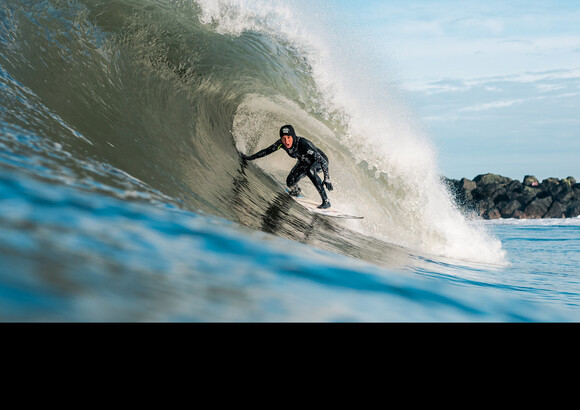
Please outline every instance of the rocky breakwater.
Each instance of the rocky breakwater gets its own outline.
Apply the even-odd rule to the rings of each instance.
[[[580,185],[572,176],[564,179],[549,178],[539,182],[536,177],[528,175],[524,177],[523,182],[494,174],[482,174],[471,180],[464,178],[457,180],[445,178],[445,182],[454,196],[457,204],[468,212],[473,212],[485,219],[512,218],[520,219],[576,217],[580,215]]]

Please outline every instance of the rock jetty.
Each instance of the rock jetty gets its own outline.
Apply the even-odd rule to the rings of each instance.
[[[473,180],[465,178],[458,180],[450,179],[444,177],[444,181],[453,195],[457,204],[467,212],[475,213],[485,219],[513,218],[520,219],[555,218],[568,218],[580,216],[580,185],[572,176],[564,179],[548,178],[540,182],[534,176],[526,175],[522,182],[502,176],[488,173],[476,176]]]

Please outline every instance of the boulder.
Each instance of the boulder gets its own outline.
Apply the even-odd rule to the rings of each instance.
[[[489,199],[493,201],[497,196],[503,194],[506,190],[502,185],[494,183],[488,183],[490,184],[478,185],[471,193],[472,197],[474,201],[479,201],[483,199]]]
[[[540,189],[543,191],[548,191],[553,187],[559,184],[560,180],[556,178],[551,177],[551,178],[544,179],[539,185]]]
[[[548,196],[543,198],[536,198],[526,206],[524,210],[524,214],[529,218],[535,219],[542,218],[547,212],[552,202],[552,197]]]
[[[524,178],[523,183],[524,186],[538,186],[539,184],[539,182],[535,176],[530,175],[526,175]]]
[[[574,198],[574,193],[572,188],[568,181],[566,181],[551,187],[549,190],[551,196],[556,200],[562,203],[566,203],[570,201]]]
[[[486,212],[486,213],[484,217],[487,219],[500,219],[501,217],[500,211],[495,207]]]
[[[512,180],[506,187],[507,191],[511,193],[519,193],[523,192],[524,186],[520,181],[516,180]]]
[[[574,218],[580,216],[580,200],[575,200],[570,203],[567,208],[565,214],[566,217],[570,218]]]
[[[459,182],[459,188],[464,190],[465,191],[470,191],[474,190],[477,186],[476,182],[473,181],[466,178],[462,178]]]
[[[526,205],[530,203],[541,191],[539,188],[530,186],[524,186],[519,198],[521,203]]]
[[[475,177],[473,180],[479,188],[481,186],[491,184],[507,184],[512,181],[511,178],[506,177],[495,174],[487,173],[489,174],[481,174]]]
[[[575,201],[576,200],[580,200],[580,183],[575,183],[577,184],[572,185],[572,189]]]
[[[496,205],[500,203],[509,201],[511,198],[506,188],[501,188],[496,191],[495,191],[493,196],[493,200]]]
[[[543,217],[544,218],[561,218],[565,217],[566,210],[567,210],[565,206],[563,206],[560,202],[556,201],[554,201],[547,212],[546,213]]]
[[[502,218],[510,218],[514,217],[514,213],[519,210],[521,211],[522,209],[522,205],[518,200],[514,199],[511,200],[506,202],[504,202],[498,206],[498,208]]]

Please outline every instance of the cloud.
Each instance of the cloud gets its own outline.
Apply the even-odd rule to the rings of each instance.
[[[443,79],[431,82],[417,82],[407,90],[417,116],[430,129],[431,135],[438,142],[464,139],[468,136],[474,138],[496,139],[498,145],[505,144],[507,135],[516,140],[535,138],[538,144],[542,146],[554,145],[555,141],[579,140],[580,118],[577,114],[580,110],[580,68],[571,70],[556,70],[540,72],[528,72],[517,75],[482,77],[465,80],[453,79]]]
[[[493,101],[495,102],[486,103],[474,106],[461,108],[457,111],[462,112],[470,112],[468,111],[476,112],[489,110],[499,108],[510,107],[516,104],[520,104],[526,101],[523,99],[512,99],[514,100]]]
[[[429,95],[448,93],[465,93],[477,89],[484,90],[490,92],[501,92],[509,88],[513,89],[517,84],[520,88],[526,87],[531,83],[538,91],[545,92],[549,92],[564,89],[574,89],[580,87],[580,67],[571,69],[553,70],[534,72],[525,72],[517,74],[478,77],[472,78],[447,78],[432,80],[427,79],[411,81],[404,85],[407,91]]]

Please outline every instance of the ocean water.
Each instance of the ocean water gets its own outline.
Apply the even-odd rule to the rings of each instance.
[[[356,37],[344,37],[332,26],[333,2],[196,1],[190,0],[37,1],[16,0],[0,4],[0,321],[67,321],[332,322],[578,321],[580,310],[580,219],[479,221],[460,213],[440,179],[436,150],[409,112],[386,67],[362,64],[365,56]],[[279,126],[291,122],[299,132],[327,152],[335,190],[329,196],[334,205],[365,216],[362,221],[343,221],[316,216],[297,205],[280,187],[293,162],[281,153],[245,165],[238,152],[252,153],[277,139]],[[303,190],[315,199],[314,189],[303,182]],[[361,57],[342,65],[345,55]]]

